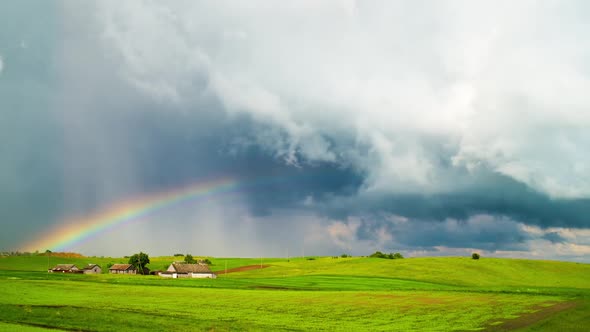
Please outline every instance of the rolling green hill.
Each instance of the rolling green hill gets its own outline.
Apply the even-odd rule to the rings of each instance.
[[[441,284],[461,286],[498,286],[503,287],[510,286],[590,288],[590,264],[553,261],[487,258],[478,260],[460,257],[413,258],[392,260],[375,258],[337,258],[325,257],[312,260],[295,259],[288,262],[284,260],[273,262],[271,267],[264,269],[238,273],[227,275],[232,278],[248,278],[298,276],[313,276],[320,275],[395,278]]]
[[[211,258],[213,270],[222,271],[243,266],[265,267],[220,275],[215,280],[181,279],[166,279],[154,276],[47,274],[48,258],[43,256],[13,256],[0,258],[0,324],[0,329],[18,324],[24,328],[53,328],[110,331],[113,323],[124,329],[141,330],[163,329],[200,330],[423,330],[441,331],[458,330],[516,330],[537,331],[563,329],[582,331],[590,329],[590,264],[550,261],[484,258],[477,260],[459,257],[415,258],[392,260],[362,257],[342,258],[322,257],[285,259],[275,258]],[[95,257],[63,258],[49,257],[49,264],[72,263],[82,266],[88,263],[106,264],[126,262],[126,258],[103,258]],[[150,269],[162,269],[179,257],[151,257]]]

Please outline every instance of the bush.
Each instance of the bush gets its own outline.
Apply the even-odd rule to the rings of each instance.
[[[185,255],[183,254],[178,253],[173,255],[175,257],[182,257]]]
[[[393,253],[385,254],[379,251],[376,251],[376,252],[370,255],[369,257],[375,258],[392,259],[400,259],[405,258],[399,252]]]
[[[184,258],[184,262],[188,264],[192,264],[196,263],[196,262],[192,255],[190,254],[186,254]]]
[[[315,258],[314,257],[311,257],[307,258],[307,260],[315,260]]]
[[[346,254],[342,254],[340,257],[344,258],[351,257],[353,256]]]
[[[376,258],[388,258],[387,255],[379,251],[376,251],[376,252],[370,255],[369,257]]]
[[[472,259],[477,260],[481,257],[480,256],[478,253],[472,253]]]

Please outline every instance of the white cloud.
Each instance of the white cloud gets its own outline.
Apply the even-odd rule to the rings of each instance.
[[[360,2],[335,0],[326,2],[302,1],[287,6],[271,1],[251,1],[241,4],[223,1],[200,2],[184,1],[164,4],[156,1],[98,1],[97,21],[103,33],[104,49],[122,61],[121,74],[143,91],[157,99],[183,103],[207,94],[219,98],[228,114],[247,113],[258,121],[281,129],[288,136],[286,143],[278,138],[261,140],[288,162],[298,163],[298,154],[309,160],[335,161],[350,164],[368,175],[364,189],[409,192],[442,192],[452,190],[457,182],[441,164],[441,154],[452,159],[452,166],[471,170],[484,167],[511,177],[554,197],[590,197],[590,157],[584,150],[590,143],[590,94],[590,63],[583,55],[590,51],[584,20],[576,6],[587,6],[583,1],[564,6],[555,1],[475,2],[450,1],[426,6],[407,2]]]
[[[337,221],[326,227],[327,232],[332,242],[341,248],[350,250],[352,243],[356,241],[356,233],[360,224],[358,221],[353,221],[345,223]]]

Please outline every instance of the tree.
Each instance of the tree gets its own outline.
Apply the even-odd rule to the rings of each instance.
[[[140,253],[132,255],[129,259],[128,264],[132,264],[134,266],[143,274],[144,272],[145,266],[150,263],[149,257],[147,253],[140,252]]]
[[[478,253],[472,253],[472,259],[477,260],[481,257],[480,256]]]
[[[376,252],[370,255],[369,257],[375,258],[392,259],[400,259],[404,258],[399,252],[386,254],[379,251],[376,251]]]
[[[383,252],[377,251],[376,252],[370,255],[369,257],[376,258],[387,258],[387,255],[382,253]]]
[[[190,264],[194,264],[195,262],[195,261],[192,255],[190,254],[186,254],[184,258],[184,262]]]

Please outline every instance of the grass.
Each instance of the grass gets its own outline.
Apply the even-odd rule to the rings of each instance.
[[[4,331],[23,332],[28,332],[49,331],[54,331],[51,329],[40,327],[27,325],[17,324],[12,324],[8,323],[0,322],[0,331]]]
[[[5,295],[0,301],[0,310],[5,321],[33,323],[66,328],[78,328],[92,330],[110,330],[114,326],[135,330],[159,328],[165,330],[175,328],[216,329],[258,329],[275,330],[288,329],[363,330],[384,330],[393,324],[400,329],[427,329],[444,331],[458,325],[463,329],[475,329],[489,320],[510,318],[527,311],[529,307],[543,303],[559,301],[559,297],[506,294],[466,294],[457,292],[393,291],[336,291],[311,292],[299,291],[190,288],[158,286],[123,285],[73,282],[69,281],[25,280],[8,280],[0,284],[0,292]],[[97,327],[96,320],[97,316],[108,317],[109,322]]]
[[[328,257],[309,261],[298,259],[289,262],[283,261],[275,262],[271,268],[244,273],[232,274],[227,276],[239,278],[248,277],[275,277],[301,275],[350,275],[372,277],[395,277],[400,279],[421,281],[433,283],[469,286],[502,286],[569,287],[590,288],[590,283],[587,278],[590,274],[590,264],[550,261],[538,261],[519,259],[501,259],[491,258],[476,260],[460,257],[414,258],[393,260],[374,258],[344,258],[335,259]]]
[[[165,279],[153,276],[46,274],[47,258],[40,256],[0,257],[0,330],[8,330],[49,327],[70,330],[109,331],[114,329],[133,330],[274,330],[359,330],[403,330],[407,331],[498,330],[511,326],[522,327],[521,331],[548,331],[566,329],[573,331],[584,331],[590,329],[590,264],[508,259],[432,258],[417,258],[398,260],[318,257],[314,260],[270,258],[262,260],[271,267],[219,276],[216,280],[180,279]],[[214,270],[241,266],[260,264],[260,259],[234,258],[211,258]],[[573,302],[575,307],[530,321],[522,320],[557,303],[569,305]],[[121,258],[93,258],[62,258],[58,262],[76,264],[122,262]],[[179,257],[152,257],[152,265],[166,265]]]

